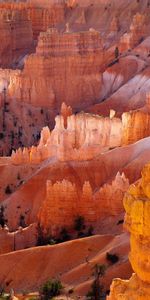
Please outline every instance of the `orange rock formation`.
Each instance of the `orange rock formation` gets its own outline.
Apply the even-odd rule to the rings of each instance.
[[[126,300],[132,299],[135,300],[139,300],[150,299],[150,281],[149,258],[149,217],[150,195],[149,185],[150,171],[150,165],[147,165],[142,172],[142,179],[138,182],[130,187],[130,188],[124,199],[124,204],[126,212],[125,221],[125,225],[127,229],[131,234],[130,241],[131,250],[130,253],[129,258],[133,269],[136,274],[133,275],[129,281],[123,281],[116,279],[113,283],[111,289],[111,295],[107,298],[110,300],[118,300],[122,298]]]
[[[0,3],[0,7],[2,11],[2,12],[8,10],[11,12],[14,11],[27,15],[32,24],[33,36],[36,40],[38,36],[41,31],[46,31],[49,27],[53,27],[62,23],[64,23],[65,15],[65,1],[41,1],[36,1],[30,0],[32,1],[20,2],[12,2],[14,1]]]
[[[24,148],[12,153],[11,159],[14,164],[29,163],[34,163],[36,164],[48,158],[56,156],[60,161],[79,160],[87,160],[91,159],[101,152],[103,148],[107,148],[105,149],[117,147],[121,145],[122,133],[122,124],[120,119],[114,118],[104,118],[99,116],[81,113],[76,115],[70,115],[71,111],[69,107],[65,112],[63,109],[65,108],[63,104],[62,111],[63,115],[57,116],[55,120],[56,120],[56,124],[54,129],[51,133],[48,127],[43,128],[41,134],[41,138],[38,146],[30,149]]]
[[[28,53],[32,47],[33,39],[32,29],[31,22],[28,18],[27,12],[24,10],[21,11],[8,9],[2,9],[0,15],[0,28],[1,34],[0,55],[0,66],[3,67],[13,66],[13,64],[17,63],[18,59]]]
[[[39,215],[39,221],[45,233],[51,234],[56,237],[63,227],[69,228],[73,227],[74,221],[77,216],[83,216],[85,220],[86,224],[94,224],[105,216],[110,215],[109,209],[111,209],[111,215],[116,215],[121,213],[123,209],[122,205],[122,201],[124,193],[128,188],[129,184],[128,180],[125,178],[124,174],[120,175],[119,172],[111,185],[107,184],[103,187],[95,194],[89,182],[85,182],[81,190],[74,184],[66,180],[52,184],[52,181],[47,181],[46,192],[46,198],[42,205]]]
[[[1,254],[12,252],[18,250],[27,248],[35,246],[37,242],[37,237],[36,239],[37,234],[37,230],[36,229],[37,225],[35,224],[33,224],[28,227],[23,229],[21,226],[16,232],[9,232],[9,230],[7,227],[7,226],[3,228],[0,228],[0,254]]]
[[[125,34],[121,37],[119,48],[121,52],[123,52],[127,50],[130,50],[136,46],[142,41],[143,41],[147,34],[148,34],[148,30],[146,22],[146,16],[139,13],[137,13],[133,18],[132,24],[131,24],[130,28],[130,32]]]
[[[20,75],[16,78],[15,83],[10,85],[8,91],[10,96],[15,97],[18,101],[22,100],[24,102],[29,103],[35,106],[45,106],[54,111],[59,111],[63,101],[70,105],[75,109],[78,109],[92,103],[98,99],[101,82],[100,69],[103,62],[103,56],[101,40],[98,32],[92,31],[73,33],[60,33],[55,29],[48,29],[48,31],[40,34],[37,48],[36,49],[36,53],[31,55],[26,59],[25,66]]]

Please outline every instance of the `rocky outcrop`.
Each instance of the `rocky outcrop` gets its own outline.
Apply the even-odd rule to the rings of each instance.
[[[122,114],[122,120],[115,117],[115,110],[110,110],[110,117],[101,117],[101,116],[84,113],[76,114],[77,115],[72,114],[72,109],[63,104],[61,110],[61,114],[54,119],[56,123],[54,128],[51,132],[48,127],[44,127],[41,133],[41,137],[38,146],[33,146],[30,148],[20,148],[15,152],[14,150],[11,156],[11,162],[16,165],[29,163],[34,164],[38,164],[49,158],[56,157],[61,161],[67,161],[71,160],[78,161],[84,161],[93,159],[97,155],[104,151],[125,145],[128,145],[134,143],[139,140],[150,135],[150,115],[147,108],[147,112],[140,110]],[[149,105],[147,99],[147,106]]]
[[[125,113],[123,114],[122,119],[123,128],[122,133],[123,131],[122,144],[124,145],[131,144],[141,139],[150,135],[150,115],[148,112],[138,111],[132,111],[134,112]]]
[[[33,35],[34,39],[37,39],[40,32],[42,31],[46,31],[49,27],[53,27],[62,23],[64,23],[65,15],[65,1],[34,1],[16,2],[11,1],[7,2],[0,2],[0,7],[2,12],[6,10],[13,11],[15,11],[19,13],[26,14],[32,25]]]
[[[53,184],[51,181],[47,181],[46,186],[46,198],[42,204],[39,214],[38,218],[41,225],[44,230],[44,232],[53,236],[57,236],[60,231],[65,227],[65,228],[69,229],[73,227],[74,221],[77,216],[81,216],[84,217],[86,224],[94,224],[103,218],[109,215],[114,216],[119,215],[123,210],[123,197],[129,186],[129,182],[127,178],[122,174],[121,176],[118,172],[115,179],[111,184],[107,184],[100,188],[98,192],[94,193],[91,186],[89,182],[85,182],[81,189],[75,184],[67,180],[63,180],[62,182],[57,182]]]
[[[50,27],[54,27],[57,25],[64,23],[65,19],[65,1],[28,1],[27,6],[27,10],[30,21],[31,19],[34,36],[35,40],[38,37],[41,31],[45,31]]]
[[[14,251],[23,249],[35,246],[37,242],[37,225],[35,224],[31,224],[30,226],[25,228],[19,227],[19,229],[18,230],[14,232],[10,232],[6,225],[4,228],[0,228],[0,254],[8,253]]]
[[[132,299],[139,300],[150,299],[150,271],[149,254],[150,250],[149,246],[150,240],[150,222],[149,218],[150,202],[150,189],[149,185],[150,175],[150,165],[147,165],[142,172],[142,179],[134,185],[131,186],[128,192],[125,197],[124,202],[124,206],[126,211],[125,222],[125,227],[131,233],[130,242],[131,250],[129,256],[130,261],[133,269],[136,274],[131,278],[129,282],[125,282],[120,280],[115,280],[112,285],[111,290],[111,295],[107,298],[110,300],[116,300],[123,299],[127,300]]]
[[[102,45],[99,33],[96,31],[91,31],[72,33],[68,32],[64,33],[60,33],[55,29],[48,29],[47,32],[40,33],[36,54],[31,55],[26,59],[24,68],[20,75],[16,80],[16,84],[9,87],[9,93],[12,98],[15,97],[19,102],[21,98],[23,102],[29,103],[35,106],[44,106],[49,108],[55,112],[60,110],[62,102],[66,102],[67,105],[71,105],[74,110],[82,108],[98,99],[101,83],[101,77],[100,72],[103,64],[105,64],[104,59],[104,54],[102,50]]]
[[[31,21],[28,18],[27,12],[24,10],[1,9],[0,16],[0,28],[1,34],[0,55],[0,66],[3,67],[8,67],[11,65],[15,64],[21,56],[23,56],[29,52],[32,46],[33,38]]]
[[[117,174],[119,171],[121,175],[123,172],[130,183],[131,183],[140,178],[141,170],[146,163],[150,160],[150,138],[148,137],[132,145],[124,147],[118,147],[110,151],[106,151],[95,156],[90,160],[84,160],[84,155],[82,160],[59,161],[56,156],[46,160],[41,163],[36,165],[31,164],[14,165],[9,159],[6,175],[3,171],[4,166],[2,166],[1,191],[5,190],[5,179],[8,182],[7,176],[13,171],[13,167],[17,170],[21,166],[27,169],[35,167],[34,172],[30,172],[26,177],[20,176],[25,181],[10,195],[5,195],[5,200],[2,204],[6,207],[5,212],[5,216],[8,221],[8,225],[11,230],[16,230],[19,220],[20,214],[26,215],[26,224],[28,225],[37,222],[37,217],[39,213],[39,210],[47,196],[47,181],[51,182],[53,187],[57,182],[61,183],[65,180],[73,185],[78,192],[82,195],[82,189],[85,182],[89,182],[92,190],[93,199],[92,206],[96,201],[102,204],[100,208],[98,219],[99,220],[106,214],[107,215],[111,213],[107,206],[111,207],[112,214],[119,213],[122,209],[122,198],[126,187],[128,187],[126,180],[124,180],[124,176],[120,179],[120,174],[111,192],[111,185]],[[108,184],[102,191],[98,192],[106,183]],[[13,182],[10,177],[9,184]],[[109,192],[105,192],[107,188]],[[3,173],[6,176],[3,178]],[[17,175],[16,173],[15,180]]]
[[[40,141],[38,147],[32,147],[29,149],[25,148],[22,150],[21,148],[15,152],[12,153],[11,159],[12,163],[16,164],[33,163],[37,164],[46,159],[52,157],[57,157],[60,161],[79,160],[87,160],[91,159],[100,153],[102,149],[107,148],[112,148],[117,147],[121,145],[122,133],[122,123],[120,119],[114,118],[104,118],[99,116],[82,113],[75,115],[71,115],[70,116],[71,112],[70,108],[66,109],[63,104],[62,109],[62,115],[56,117],[56,124],[54,129],[51,133],[48,127],[43,128]]]
[[[122,52],[133,49],[136,46],[141,42],[142,42],[148,33],[147,23],[146,19],[146,15],[143,15],[139,13],[137,13],[133,18],[132,24],[131,24],[130,28],[130,32],[123,35],[120,40],[119,50]]]

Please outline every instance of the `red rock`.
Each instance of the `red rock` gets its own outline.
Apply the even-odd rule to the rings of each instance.
[[[29,19],[28,20],[27,12],[24,10],[21,11],[8,9],[2,9],[0,15],[0,28],[1,34],[0,55],[0,66],[3,67],[7,67],[16,63],[20,57],[25,55],[32,48],[33,38],[31,23]]]

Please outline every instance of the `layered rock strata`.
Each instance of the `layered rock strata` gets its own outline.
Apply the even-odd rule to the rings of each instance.
[[[21,227],[20,226],[18,230],[14,232],[10,232],[6,225],[5,227],[4,228],[0,228],[0,255],[6,253],[31,247],[35,246],[37,242],[37,225],[35,224],[33,224],[28,227],[24,228]]]
[[[131,263],[133,269],[135,273],[129,281],[123,281],[116,279],[113,283],[111,289],[111,295],[107,298],[110,300],[118,300],[122,299],[127,300],[133,299],[134,300],[139,300],[150,299],[150,267],[149,256],[150,250],[149,246],[150,240],[150,222],[149,218],[150,204],[150,187],[149,183],[150,179],[150,165],[147,165],[142,172],[142,179],[138,182],[130,187],[130,188],[124,199],[124,206],[126,211],[125,222],[125,227],[131,234],[130,238],[130,242],[131,250],[129,255],[129,259]]]
[[[38,146],[33,146],[30,148],[20,148],[15,152],[13,150],[11,157],[11,162],[17,165],[29,163],[33,164],[37,164],[49,158],[56,157],[61,161],[67,161],[71,160],[80,161],[84,161],[92,159],[102,152],[108,150],[125,145],[131,144],[145,137],[149,136],[150,132],[150,114],[143,111],[135,111],[123,114],[121,119],[115,117],[115,111],[111,110],[110,113],[110,117],[101,117],[101,116],[84,113],[76,114],[77,115],[72,114],[72,109],[64,104],[63,103],[60,115],[55,118],[56,123],[54,128],[51,132],[48,127],[44,127],[41,133],[41,137]]]
[[[46,31],[49,27],[53,27],[62,23],[64,23],[65,13],[65,2],[63,1],[36,1],[16,2],[11,1],[9,2],[4,2],[0,3],[0,7],[2,12],[6,10],[14,11],[18,11],[18,13],[27,14],[28,18],[32,24],[33,36],[36,41],[41,31]]]
[[[21,148],[16,151],[12,153],[11,159],[12,163],[17,164],[33,163],[37,164],[46,159],[52,157],[57,157],[61,161],[77,160],[79,161],[84,160],[89,160],[99,154],[104,149],[112,148],[116,147],[121,146],[122,132],[122,123],[120,119],[114,118],[104,118],[99,116],[81,113],[76,115],[69,115],[66,120],[66,113],[72,113],[62,111],[63,115],[56,116],[56,124],[54,130],[50,132],[49,128],[47,127],[44,128],[41,133],[41,138],[38,146],[34,147],[21,149]]]
[[[24,55],[29,51],[32,46],[33,38],[31,21],[29,19],[26,11],[24,10],[21,11],[8,9],[2,9],[0,15],[0,30],[1,34],[0,55],[0,66],[3,67],[7,67],[14,64],[20,57]]]
[[[104,57],[100,36],[98,32],[92,31],[73,33],[60,33],[55,29],[48,29],[48,31],[40,34],[35,54],[30,55],[26,60],[24,68],[20,75],[16,79],[16,84],[9,87],[9,94],[11,98],[15,97],[19,102],[21,98],[23,102],[29,103],[35,106],[44,106],[49,108],[54,111],[59,111],[61,106],[62,102],[66,102],[66,104],[71,105],[74,110],[78,109],[80,106],[80,109],[93,102],[99,98],[99,94],[101,83],[101,79],[100,72]]]
[[[130,32],[128,33],[126,33],[121,37],[120,42],[119,48],[121,52],[122,52],[133,49],[136,46],[141,42],[145,39],[144,38],[148,35],[148,28],[147,24],[146,15],[145,15],[138,13],[133,17],[133,20],[130,27]]]
[[[81,190],[76,184],[74,184],[67,180],[63,180],[62,182],[57,182],[53,184],[51,181],[47,181],[46,186],[46,198],[42,205],[38,216],[39,222],[44,230],[45,234],[50,234],[54,236],[57,236],[63,227],[70,229],[72,226],[73,228],[74,221],[77,216],[83,216],[85,220],[86,224],[94,224],[104,217],[109,216],[107,215],[115,216],[123,211],[123,207],[122,202],[124,193],[126,192],[129,186],[129,182],[127,178],[123,174],[121,175],[118,173],[112,184],[106,184],[95,193],[94,192],[89,182],[85,182]]]

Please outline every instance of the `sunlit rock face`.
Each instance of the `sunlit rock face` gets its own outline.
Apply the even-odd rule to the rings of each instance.
[[[15,152],[12,153],[11,159],[12,163],[17,164],[33,163],[36,164],[41,162],[49,158],[56,157],[61,161],[67,161],[71,160],[80,161],[84,161],[93,159],[96,155],[100,154],[103,150],[116,147],[121,146],[122,136],[122,123],[120,119],[116,118],[104,118],[99,116],[88,114],[82,113],[75,115],[71,113],[71,108],[63,104],[61,109],[62,115],[57,116],[55,120],[57,122],[54,128],[51,132],[48,127],[43,128],[41,134],[41,138],[38,146],[29,148],[19,149]]]
[[[86,224],[93,225],[101,219],[109,215],[115,216],[123,211],[122,199],[123,199],[124,192],[128,189],[129,183],[128,179],[122,174],[118,173],[112,184],[106,184],[95,193],[94,192],[89,182],[85,182],[81,189],[76,185],[67,180],[63,180],[62,182],[57,182],[53,185],[51,181],[47,181],[46,190],[46,197],[40,209],[38,217],[40,223],[46,234],[51,234],[55,236],[60,232],[63,227],[68,228],[73,228],[74,221],[77,216],[83,216],[85,220]]]
[[[30,247],[32,247],[36,245],[37,240],[36,235],[37,237],[37,225],[35,224],[31,224],[30,226],[25,228],[19,227],[17,231],[11,233],[6,225],[4,228],[0,228],[0,254],[3,254],[11,252],[18,250],[24,249]]]
[[[150,299],[150,266],[149,259],[150,249],[149,245],[150,241],[150,222],[149,218],[150,204],[150,165],[147,165],[142,172],[142,177],[140,181],[130,187],[129,190],[124,199],[124,206],[126,211],[125,222],[125,227],[131,233],[130,242],[131,250],[129,255],[129,259],[131,263],[133,269],[135,273],[129,281],[127,282],[116,279],[113,283],[111,289],[111,295],[107,298],[110,300],[117,300],[123,299],[127,300],[132,299],[140,299],[138,300]]]
[[[147,35],[148,34],[147,21],[146,15],[145,15],[138,13],[133,17],[133,20],[130,27],[130,32],[125,34],[121,37],[119,48],[121,52],[127,50],[131,50],[141,42],[142,42]]]
[[[122,117],[123,127],[123,131],[122,144],[126,145],[129,144],[133,143],[145,137],[150,135],[150,115],[148,111],[147,112],[141,111],[132,111],[134,112],[124,113]]]
[[[103,54],[100,36],[98,32],[92,31],[73,33],[58,33],[56,29],[50,29],[46,32],[40,34],[37,48],[36,49],[36,53],[29,56],[26,60],[24,69],[15,81],[17,81],[15,85],[10,87],[9,91],[10,97],[15,97],[18,101],[22,100],[35,106],[44,106],[49,108],[54,111],[60,109],[62,102],[71,105],[73,109],[83,108],[87,105],[94,102],[98,99],[101,85],[101,77],[100,73],[101,65],[103,62]]]
[[[24,15],[27,15],[30,22],[32,26],[33,33],[33,37],[36,41],[37,40],[38,36],[41,31],[45,31],[50,27],[51,27],[64,23],[65,17],[65,1],[34,1],[30,0],[32,1],[17,2],[13,1],[4,2],[4,1],[0,2],[0,7],[2,12],[6,10],[13,11],[15,11]]]
[[[67,161],[71,160],[78,161],[84,161],[92,159],[104,151],[125,145],[131,144],[145,137],[149,136],[150,130],[150,117],[149,113],[138,111],[123,114],[122,119],[115,117],[115,111],[110,111],[110,117],[103,117],[86,113],[72,114],[72,109],[63,103],[61,109],[61,115],[58,115],[55,119],[55,127],[51,132],[48,127],[44,127],[42,131],[40,140],[37,146],[33,146],[29,148],[20,148],[16,151],[12,151],[11,160],[13,164],[17,165],[29,163],[33,164],[37,164],[49,158],[56,157],[60,161]]]
[[[5,9],[1,9],[0,16],[0,30],[1,34],[0,55],[0,66],[2,67],[6,67],[11,66],[17,62],[20,57],[24,55],[29,51],[32,46],[33,38],[32,27],[31,22],[28,17],[27,12],[24,10],[12,10],[7,8]]]

